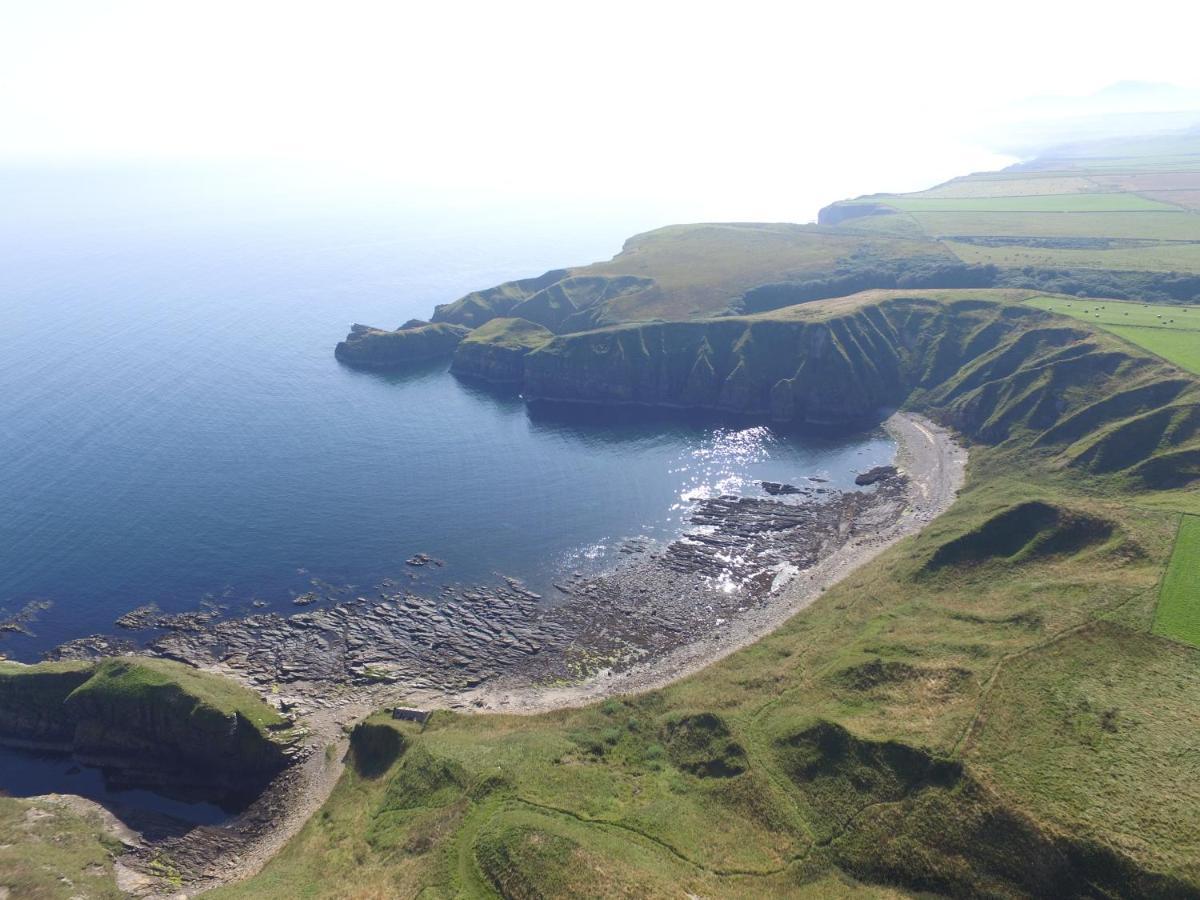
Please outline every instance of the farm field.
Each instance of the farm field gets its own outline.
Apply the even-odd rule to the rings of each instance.
[[[1137,194],[1125,192],[1091,193],[1072,192],[1035,195],[969,197],[902,198],[882,200],[887,205],[908,212],[1112,212],[1138,211],[1170,211],[1174,209],[1172,205],[1143,197]]]
[[[1118,301],[1085,299],[1062,297],[1037,297],[1026,302],[1045,310],[1092,322],[1192,372],[1200,373],[1200,307],[1169,307]]]
[[[1164,211],[1134,210],[1123,212],[1034,212],[973,211],[951,212],[933,210],[909,212],[929,237],[977,236],[1141,239],[1162,241],[1173,240],[1185,241],[1200,240],[1200,217],[1178,209]]]
[[[1200,647],[1200,516],[1188,515],[1182,518],[1174,550],[1162,586],[1153,629],[1155,633]]]
[[[1089,193],[1097,190],[1096,182],[1086,176],[1053,174],[1033,176],[1018,173],[1005,176],[974,176],[956,179],[922,192],[902,195],[906,198],[967,198],[976,199],[994,197],[1002,198]],[[1109,190],[1125,190],[1126,188],[1118,186]]]
[[[948,240],[942,243],[966,264],[991,264],[1008,268],[1020,268],[1030,266],[1049,268],[1080,268],[1146,271],[1200,272],[1200,243],[1176,242],[1095,248],[1075,248],[1043,247],[1020,243],[995,246]]]

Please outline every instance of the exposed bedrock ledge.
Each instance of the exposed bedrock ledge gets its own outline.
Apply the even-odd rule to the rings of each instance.
[[[449,357],[457,345],[470,331],[465,327],[442,323],[416,325],[391,331],[356,324],[352,326],[347,338],[335,346],[335,357],[346,364],[361,368],[378,369],[393,369],[414,363]]]
[[[69,753],[82,762],[111,769],[124,783],[168,786],[221,799],[245,799],[257,792],[292,760],[293,749],[291,724],[249,691],[217,676],[203,674],[175,662],[140,658],[116,658],[97,663],[60,662],[27,666],[11,663],[0,664],[0,744]]]

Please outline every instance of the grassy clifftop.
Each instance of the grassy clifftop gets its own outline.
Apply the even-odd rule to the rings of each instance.
[[[288,722],[250,691],[218,676],[205,674],[176,663],[139,657],[111,659],[96,663],[45,663],[29,666],[0,662],[0,742],[71,752],[82,760],[185,786],[208,786],[240,792],[257,788],[286,764],[291,733]]]

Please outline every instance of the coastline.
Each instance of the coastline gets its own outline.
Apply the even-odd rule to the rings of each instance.
[[[902,539],[914,534],[950,507],[964,481],[967,451],[942,427],[921,416],[899,411],[887,419],[883,426],[897,442],[896,464],[909,479],[905,512],[897,522],[882,529],[858,535],[810,568],[797,574],[786,587],[763,606],[753,608],[710,633],[662,657],[637,664],[622,672],[603,671],[580,685],[547,687],[494,684],[463,692],[444,705],[432,700],[427,704],[433,708],[524,714],[535,714],[599,701],[615,695],[658,689],[713,664],[764,637],[817,600],[821,593]]]
[[[754,643],[815,602],[824,591],[907,536],[915,534],[950,507],[964,481],[968,453],[947,429],[913,413],[897,412],[882,424],[897,443],[895,463],[907,479],[904,511],[897,521],[881,528],[867,528],[802,572],[766,603],[749,609],[702,637],[661,656],[635,664],[620,672],[603,670],[575,685],[535,685],[516,677],[457,691],[411,690],[397,684],[359,695],[339,706],[317,709],[303,717],[314,752],[286,773],[275,796],[265,796],[238,819],[228,840],[213,839],[209,861],[203,847],[190,849],[202,860],[182,894],[189,897],[257,874],[327,800],[343,772],[350,728],[376,709],[394,704],[469,713],[537,714],[590,704],[614,696],[658,689],[686,677]],[[118,862],[124,889],[155,897],[156,880]],[[209,670],[237,678],[239,673],[216,665]]]

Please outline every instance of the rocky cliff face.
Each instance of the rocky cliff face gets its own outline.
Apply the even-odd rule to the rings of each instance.
[[[115,770],[127,782],[203,790],[216,797],[249,795],[257,791],[289,762],[291,736],[288,723],[248,691],[224,680],[164,661],[121,658],[95,663],[45,663],[35,666],[0,664],[0,743],[72,753],[79,761]]]
[[[741,318],[624,327],[561,337],[527,357],[523,392],[532,400],[607,403],[631,403],[704,409],[754,416],[779,422],[839,424],[876,420],[885,410],[902,402],[909,386],[905,340],[870,310],[821,321],[805,321]]]
[[[389,331],[356,324],[352,326],[347,338],[335,346],[335,357],[344,363],[362,368],[379,369],[397,368],[411,363],[449,357],[459,343],[470,331],[465,327],[442,323],[432,323]]]
[[[842,425],[874,423],[890,408],[907,405],[922,409],[974,439],[993,445],[1019,439],[1023,446],[1060,454],[1064,464],[1104,473],[1124,473],[1153,486],[1175,486],[1200,478],[1200,387],[1177,370],[1106,335],[1017,304],[972,299],[944,300],[893,297],[832,308],[840,313],[782,311],[781,315],[628,326],[558,337],[525,357],[522,393],[532,402],[623,403],[702,409],[753,416],[781,423]]]
[[[457,375],[505,385],[520,385],[524,378],[524,357],[553,338],[553,333],[544,327],[524,319],[507,317],[493,320],[475,331],[458,345],[450,369]]]
[[[850,220],[872,216],[895,214],[895,209],[882,204],[857,201],[855,202],[838,202],[819,209],[818,218],[818,224],[824,226],[835,226]]]

